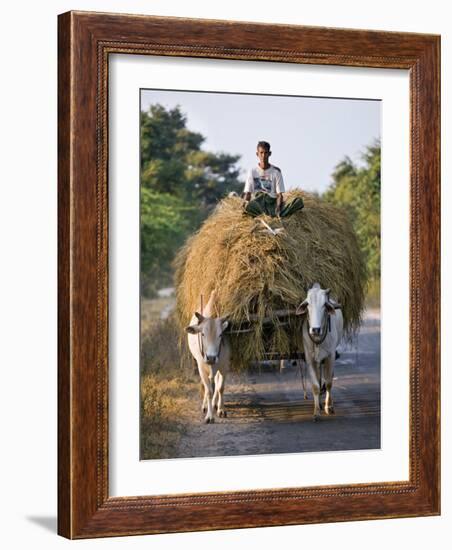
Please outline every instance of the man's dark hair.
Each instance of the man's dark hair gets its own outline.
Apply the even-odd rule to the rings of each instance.
[[[270,151],[271,147],[270,148],[270,143],[266,141],[259,141],[257,145],[257,149],[259,149],[259,147],[268,150],[266,151]]]

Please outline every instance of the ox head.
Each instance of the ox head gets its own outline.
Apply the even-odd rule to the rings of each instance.
[[[330,289],[322,289],[318,283],[316,283],[308,290],[306,299],[299,305],[296,311],[297,315],[307,314],[309,323],[309,332],[312,337],[317,337],[321,336],[323,326],[326,315],[335,315],[335,307],[330,301]]]
[[[205,317],[196,311],[195,315],[198,322],[187,327],[186,330],[189,334],[199,334],[200,350],[206,363],[212,365],[218,362],[220,354],[223,333],[228,326],[228,321],[221,317],[213,318]]]

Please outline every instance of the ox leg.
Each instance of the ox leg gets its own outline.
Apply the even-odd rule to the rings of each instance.
[[[314,409],[313,420],[317,421],[320,415],[320,398],[319,400],[320,390],[319,380],[320,376],[320,366],[317,362],[311,361],[307,361],[308,372],[310,377],[313,396],[314,398]]]
[[[207,411],[208,406],[207,408],[208,393],[203,383],[201,384],[202,388],[203,396],[202,409],[202,411],[205,415]]]
[[[205,423],[213,423],[214,419],[212,405],[213,392],[212,387],[211,377],[209,365],[203,365],[198,365],[198,369],[202,383],[204,387],[203,412],[205,406],[207,409],[207,413],[205,417]]]
[[[223,399],[225,377],[219,370],[215,377],[215,387],[214,402],[215,400],[215,394],[218,400],[217,405],[217,413],[219,417],[227,417],[226,412],[224,409],[224,397]]]
[[[213,387],[214,388],[212,400],[212,406],[213,410],[217,410],[217,414],[218,412],[219,391],[219,385],[218,378],[219,372],[218,370],[214,378]]]
[[[203,382],[201,382],[201,391],[203,394],[202,412],[205,414],[207,413],[208,409],[209,392]],[[208,377],[208,384],[213,392],[211,380]]]
[[[299,366],[302,384],[303,390],[304,400],[307,400],[308,398],[306,386],[306,368],[305,361],[302,359],[297,359],[297,365]]]
[[[334,409],[332,395],[333,370],[334,365],[334,361],[333,356],[329,356],[329,357],[325,359],[324,366],[324,374],[326,390],[325,407],[325,413],[328,415],[334,414]]]

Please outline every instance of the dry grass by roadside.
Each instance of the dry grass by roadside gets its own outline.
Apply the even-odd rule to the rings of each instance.
[[[151,299],[145,298],[141,298],[141,313],[142,331],[151,324],[159,320],[162,310],[175,304],[175,298],[172,296],[165,296]]]
[[[174,458],[176,449],[181,436],[185,431],[186,422],[193,416],[193,399],[197,397],[197,391],[199,384],[192,380],[177,378],[166,380],[152,374],[147,374],[142,377],[141,384],[141,459],[151,459]]]
[[[198,400],[199,379],[186,355],[182,353],[182,362],[178,339],[179,335],[173,320],[142,321],[140,400],[141,407],[140,412],[141,425],[140,430],[140,459],[157,459],[174,457],[178,442],[185,429],[187,422],[194,414]]]

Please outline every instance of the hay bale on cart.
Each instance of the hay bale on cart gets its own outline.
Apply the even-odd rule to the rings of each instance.
[[[360,325],[363,308],[366,277],[365,263],[350,221],[345,211],[315,196],[295,190],[286,194],[287,198],[302,195],[306,208],[289,217],[280,219],[263,216],[252,218],[243,213],[241,200],[236,197],[229,197],[220,202],[216,209],[180,251],[175,261],[176,275],[177,315],[181,328],[188,324],[194,312],[200,308],[200,299],[207,301],[212,291],[216,294],[215,308],[217,316],[227,316],[231,326],[232,364],[238,370],[245,368],[253,361],[263,360],[269,357],[286,357],[302,351],[301,319],[293,314],[295,309],[306,297],[307,290],[316,281],[324,288],[330,288],[332,296],[342,305],[345,335],[351,336]]]

